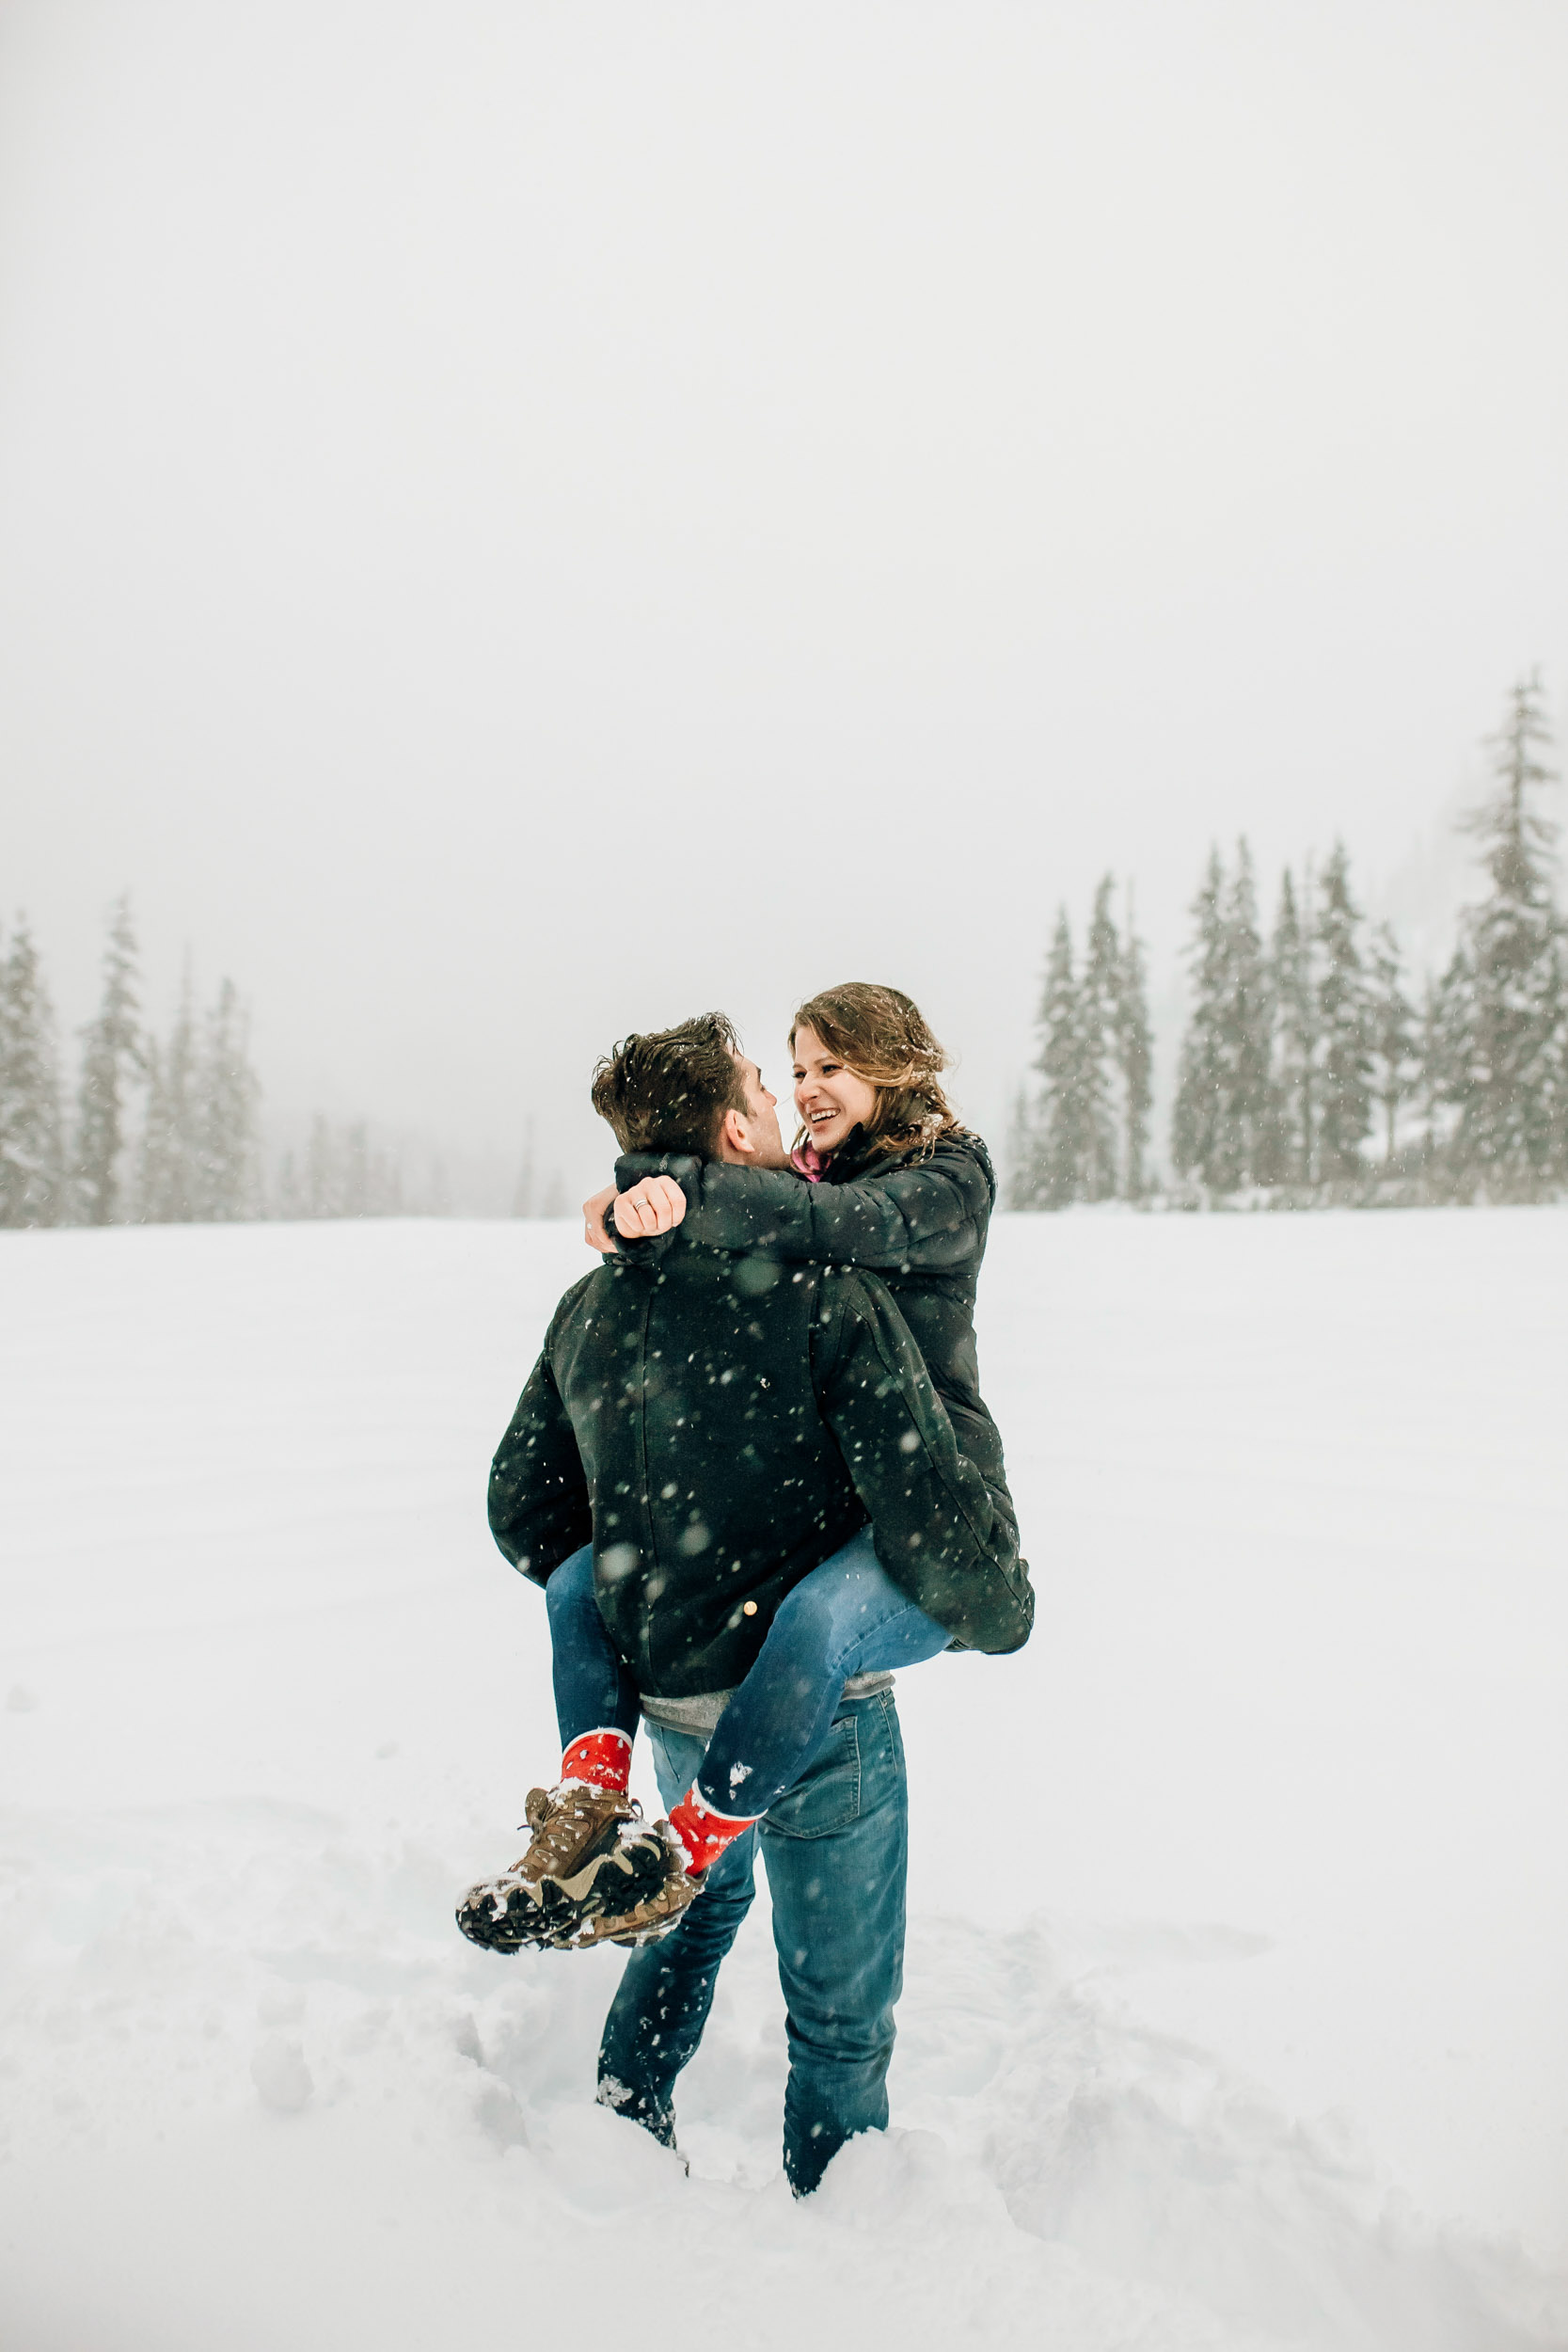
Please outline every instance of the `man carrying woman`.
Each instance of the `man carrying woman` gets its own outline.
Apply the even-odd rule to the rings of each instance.
[[[559,1783],[530,1797],[533,1843],[514,1869],[469,1891],[457,1915],[466,1934],[492,1948],[635,1944],[600,2048],[600,2099],[673,2143],[673,2084],[699,2042],[719,1965],[750,1905],[758,1840],[768,1866],[790,2042],[784,2169],[804,2194],[848,2136],[882,2125],[902,1954],[908,1801],[890,1673],[951,1645],[1006,1651],[1027,1639],[1034,1605],[993,1426],[977,1394],[973,1335],[974,1283],[994,1187],[983,1148],[954,1120],[940,1089],[941,1054],[907,997],[858,985],[812,1000],[791,1031],[803,1140],[787,1167],[772,1098],[718,1015],[625,1043],[596,1075],[594,1099],[633,1157],[619,1162],[613,1253],[563,1300],[492,1470],[491,1524],[503,1553],[546,1590],[563,1756]],[[633,1734],[646,1723],[669,1819],[647,1827],[626,1792]]]

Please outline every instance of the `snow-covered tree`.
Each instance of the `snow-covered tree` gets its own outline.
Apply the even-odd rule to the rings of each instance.
[[[1250,850],[1244,838],[1238,843],[1237,866],[1227,900],[1225,925],[1228,990],[1226,1044],[1229,1081],[1227,1108],[1234,1184],[1266,1182],[1273,1108],[1270,1062],[1271,991],[1258,919],[1255,883]]]
[[[1498,738],[1495,792],[1465,822],[1480,840],[1492,888],[1462,921],[1460,948],[1445,984],[1454,1045],[1449,1089],[1460,1114],[1449,1150],[1454,1172],[1463,1187],[1481,1186],[1493,1198],[1535,1198],[1568,1175],[1568,988],[1562,922],[1551,887],[1554,828],[1534,807],[1531,795],[1553,775],[1537,752],[1548,742],[1539,675],[1531,674],[1512,689],[1508,719]]]
[[[1338,840],[1323,873],[1313,933],[1318,967],[1316,996],[1319,1040],[1317,1088],[1317,1173],[1321,1183],[1343,1182],[1365,1171],[1361,1150],[1372,1125],[1370,1020],[1366,977],[1359,947],[1361,914],[1351,894],[1347,853]]]
[[[65,1210],[57,1060],[52,1009],[26,918],[18,916],[6,960],[0,965],[0,1226],[33,1227],[57,1224]]]
[[[1472,1046],[1473,969],[1461,921],[1461,934],[1448,964],[1433,989],[1423,1027],[1423,1090],[1428,1136],[1436,1139],[1437,1150],[1427,1154],[1429,1184],[1437,1197],[1461,1200],[1473,1197],[1478,1180],[1465,1168],[1465,1155],[1458,1140]]]
[[[1421,1122],[1421,1157],[1424,1180],[1442,1190],[1447,1126],[1450,1119],[1452,1053],[1447,1017],[1453,999],[1448,986],[1429,974],[1424,986],[1418,1029],[1418,1071],[1414,1092]]]
[[[1194,981],[1194,1003],[1183,1045],[1173,1126],[1173,1156],[1180,1172],[1196,1174],[1208,1189],[1226,1194],[1265,1178],[1272,1111],[1269,1044],[1271,991],[1258,925],[1250,850],[1243,839],[1228,888],[1217,850],[1213,852],[1193,910],[1198,930],[1189,957]]]
[[[1196,1174],[1205,1184],[1212,1184],[1222,1159],[1225,1085],[1225,1039],[1227,977],[1223,901],[1225,872],[1215,847],[1192,908],[1196,934],[1188,955],[1194,997],[1181,1049],[1171,1136],[1173,1164],[1180,1175]]]
[[[1091,1202],[1114,1198],[1117,1191],[1117,1136],[1111,1098],[1123,957],[1113,911],[1114,879],[1108,873],[1096,889],[1078,997],[1078,1047],[1082,1160],[1076,1196]]]
[[[1132,929],[1130,910],[1126,941],[1117,932],[1114,912],[1115,878],[1107,874],[1096,890],[1082,970],[1075,973],[1070,926],[1065,908],[1060,911],[1049,951],[1037,1025],[1040,1042],[1035,1065],[1042,1081],[1036,1100],[1021,1089],[1009,1127],[1007,1199],[1012,1208],[1060,1208],[1073,1201],[1143,1198],[1146,1191],[1151,1053],[1143,949]]]
[[[187,961],[174,1023],[166,1045],[150,1040],[146,1046],[147,1097],[138,1164],[136,1214],[139,1221],[149,1223],[186,1222],[198,1216],[203,1197],[200,1074],[198,1064],[190,968]]]
[[[1319,1024],[1310,954],[1311,886],[1309,875],[1300,909],[1289,868],[1282,873],[1278,908],[1270,947],[1270,992],[1273,1015],[1274,1136],[1270,1154],[1283,1181],[1304,1186],[1312,1184],[1315,1167],[1315,1066],[1318,1048]]]
[[[84,1047],[72,1164],[80,1220],[87,1225],[108,1225],[120,1216],[123,1194],[122,1174],[128,1094],[143,1067],[143,1052],[136,1019],[136,947],[127,898],[122,897],[113,911],[103,962],[103,989],[99,1012],[83,1032]]]
[[[1137,936],[1130,889],[1126,930],[1117,965],[1114,1038],[1121,1091],[1121,1197],[1135,1201],[1144,1199],[1148,1188],[1148,1123],[1152,1096],[1152,1043],[1148,1001],[1145,950]]]
[[[1077,1199],[1086,1153],[1082,1029],[1069,920],[1065,907],[1060,911],[1048,957],[1038,1020],[1040,1046],[1036,1065],[1042,1076],[1033,1206],[1058,1210]]]
[[[1390,1169],[1395,1159],[1399,1112],[1415,1091],[1422,1061],[1417,1012],[1403,992],[1402,968],[1397,942],[1390,927],[1384,923],[1373,935],[1367,975],[1367,1037],[1370,1064],[1370,1092],[1383,1116],[1385,1168]]]
[[[233,983],[225,977],[205,1024],[198,1067],[198,1094],[195,1124],[197,1153],[195,1214],[200,1221],[242,1221],[259,1215],[261,1202],[257,1151],[257,1105],[261,1089],[248,1059],[248,1021]]]
[[[1014,1211],[1037,1208],[1037,1188],[1038,1151],[1037,1122],[1027,1088],[1021,1085],[1016,1092],[1008,1125],[1005,1159],[1006,1206]]]
[[[318,1113],[313,1120],[302,1167],[292,1150],[280,1160],[275,1196],[277,1216],[287,1218],[334,1218],[399,1216],[408,1213],[402,1156],[395,1145],[377,1143],[363,1119],[339,1127]]]

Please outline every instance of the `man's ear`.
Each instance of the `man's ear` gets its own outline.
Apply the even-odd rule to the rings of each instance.
[[[721,1152],[736,1159],[747,1159],[755,1156],[755,1147],[748,1132],[743,1116],[732,1108],[725,1111],[720,1132]]]

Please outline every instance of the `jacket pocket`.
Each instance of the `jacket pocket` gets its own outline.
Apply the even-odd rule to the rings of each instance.
[[[792,1837],[812,1838],[840,1830],[859,1818],[861,1807],[861,1765],[858,1717],[852,1713],[835,1720],[815,1758],[782,1799],[770,1808],[766,1818],[766,1830]]]

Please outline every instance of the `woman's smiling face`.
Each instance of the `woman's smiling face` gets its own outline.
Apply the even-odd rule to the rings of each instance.
[[[868,1120],[877,1105],[877,1089],[868,1081],[857,1075],[833,1055],[811,1028],[802,1025],[796,1030],[793,1041],[794,1099],[802,1123],[817,1151],[828,1153],[840,1146],[854,1127]]]

